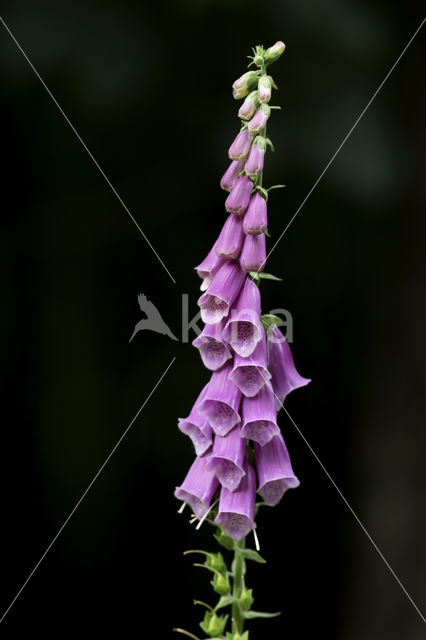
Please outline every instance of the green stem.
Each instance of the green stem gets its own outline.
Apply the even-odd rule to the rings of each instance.
[[[241,551],[245,546],[245,537],[241,542],[236,544],[234,554],[234,558],[232,570],[233,570],[233,593],[234,601],[232,605],[232,614],[235,630],[235,632],[241,634],[242,636],[244,624],[244,618],[241,613],[239,605],[237,601],[240,598],[243,587],[243,575],[244,559]]]

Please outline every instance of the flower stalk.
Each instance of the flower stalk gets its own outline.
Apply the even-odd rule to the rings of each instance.
[[[200,554],[204,560],[193,565],[208,570],[217,602],[213,605],[195,599],[193,603],[205,607],[204,616],[199,626],[207,638],[222,640],[249,640],[249,631],[245,629],[246,621],[255,618],[269,618],[280,614],[253,611],[253,592],[245,583],[247,561],[266,563],[259,552],[256,521],[260,505],[276,505],[288,490],[299,486],[277,419],[277,414],[288,393],[308,383],[296,370],[290,348],[278,326],[280,319],[270,314],[262,315],[260,289],[261,280],[281,280],[263,271],[266,262],[267,208],[269,191],[284,185],[263,186],[264,161],[268,147],[273,151],[274,147],[266,132],[272,110],[280,107],[269,104],[276,85],[267,68],[283,54],[285,45],[280,41],[267,49],[260,45],[254,48],[249,70],[233,83],[233,98],[244,100],[238,111],[241,127],[228,151],[231,163],[219,183],[228,194],[224,204],[228,216],[208,256],[195,268],[202,282],[198,303],[205,328],[192,344],[199,350],[203,363],[211,372],[210,380],[201,391],[187,418],[179,420],[179,429],[191,439],[196,457],[181,485],[175,491],[175,497],[192,508],[191,524],[197,523],[196,528],[210,525],[215,531],[214,537],[224,553],[191,549],[184,554]],[[246,537],[253,531],[256,549],[248,548]],[[196,640],[202,640],[189,631],[176,627],[177,632]],[[256,493],[263,501],[256,503]]]

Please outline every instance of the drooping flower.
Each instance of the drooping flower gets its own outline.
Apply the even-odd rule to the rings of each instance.
[[[223,261],[219,258],[216,252],[216,243],[215,243],[204,260],[195,268],[198,275],[203,281],[200,287],[201,291],[205,291],[210,284],[212,277],[213,273],[218,269],[220,265]]]
[[[262,339],[262,325],[260,319],[260,294],[259,289],[251,278],[246,278],[243,286],[233,309],[223,331],[223,337],[233,348],[238,355],[246,358],[252,354],[257,344]]]
[[[246,474],[242,479],[238,487],[235,491],[229,491],[226,487],[222,487],[219,502],[219,510],[215,522],[222,527],[231,538],[238,541],[244,537],[255,527],[254,518],[255,497],[256,489],[256,477],[255,472],[246,459],[243,467]]]
[[[177,487],[174,494],[176,498],[190,505],[194,513],[198,518],[202,518],[208,510],[212,499],[217,490],[219,483],[216,476],[212,471],[208,471],[206,467],[208,458],[207,454],[196,457],[183,482],[179,487]]]
[[[220,436],[225,436],[240,420],[239,408],[241,397],[241,392],[235,384],[229,379],[229,375],[232,369],[232,363],[226,363],[221,369],[214,371],[211,377],[206,394],[198,406],[198,410],[206,417],[215,433]]]
[[[251,146],[252,138],[248,130],[249,129],[245,129],[239,133],[231,145],[228,154],[230,159],[238,161],[245,160],[247,157]]]
[[[258,75],[255,71],[248,71],[236,80],[232,85],[233,89],[233,95],[235,99],[239,99],[245,97],[251,89],[255,87],[257,83]]]
[[[178,419],[178,427],[180,431],[186,435],[192,440],[197,456],[201,456],[209,449],[212,444],[212,429],[206,417],[199,412],[197,406],[205,396],[207,391],[208,385],[206,385],[199,395],[188,417]]]
[[[234,365],[229,377],[238,387],[245,396],[252,397],[256,395],[271,376],[267,366],[266,339],[264,330],[262,325],[261,330],[261,339],[257,344],[252,354],[247,357],[243,357],[236,353],[234,357],[233,365]]]
[[[248,129],[251,135],[261,133],[265,128],[268,120],[270,116],[271,111],[269,105],[265,104],[262,104],[248,124]]]
[[[222,339],[222,331],[226,320],[225,318],[215,324],[206,324],[203,329],[202,333],[191,343],[199,350],[204,366],[208,369],[214,371],[220,368],[226,361],[232,357],[228,344]]]
[[[244,237],[242,222],[242,218],[231,213],[224,224],[216,243],[216,252],[219,257],[224,258],[236,259],[240,255]]]
[[[288,343],[279,328],[275,326],[268,333],[268,340],[267,344],[268,350],[268,363],[270,371],[272,375],[272,384],[276,398],[275,398],[277,412],[280,409],[287,395],[293,390],[307,385],[312,380],[302,377],[296,370],[293,357]]]
[[[240,161],[235,160],[230,163],[228,168],[225,172],[220,182],[220,185],[223,190],[230,192],[234,186],[239,177],[239,174],[243,171],[244,167],[244,160]]]
[[[300,483],[293,471],[289,455],[285,443],[280,433],[262,447],[255,442],[255,459],[259,485],[258,492],[270,506],[276,505],[281,499],[287,489],[298,487]]]
[[[240,264],[243,269],[247,271],[263,271],[266,260],[266,247],[265,234],[263,233],[256,235],[246,235],[244,241],[242,250],[240,256]]]
[[[221,265],[215,274],[208,288],[198,301],[201,311],[201,317],[204,323],[211,324],[218,322],[229,313],[230,306],[238,295],[245,278],[245,274],[240,267],[238,263],[225,260]]]
[[[257,108],[258,104],[257,90],[251,92],[246,98],[244,102],[241,106],[238,112],[238,116],[242,119],[246,120],[250,120],[255,112]]]
[[[255,397],[243,397],[241,408],[243,425],[241,432],[242,436],[255,442],[263,446],[280,433],[276,420],[275,397],[270,382],[266,382]]]
[[[253,186],[253,184],[249,177],[245,175],[239,178],[236,182],[225,202],[225,207],[228,212],[236,215],[240,215],[244,214],[248,206]]]
[[[250,153],[244,167],[244,169],[247,175],[254,178],[258,176],[262,173],[264,165],[265,147],[263,141],[258,136],[251,148]]]
[[[248,208],[243,220],[243,229],[245,234],[254,235],[258,235],[265,232],[267,228],[267,204],[265,199],[258,191],[251,197]]]
[[[227,435],[223,437],[216,435],[214,442],[213,449],[209,456],[207,465],[209,470],[214,471],[221,485],[231,491],[235,491],[238,487],[242,478],[245,474],[243,467],[246,454],[246,440],[240,435],[241,425],[237,424]]]
[[[258,85],[258,98],[260,103],[266,103],[270,101],[271,95],[271,85],[272,87],[271,78],[267,75],[262,75],[259,80]]]

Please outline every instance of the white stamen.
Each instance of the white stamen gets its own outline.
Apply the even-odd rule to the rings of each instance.
[[[255,543],[256,551],[260,552],[260,545],[259,540],[257,535],[256,530],[257,529],[253,528],[253,532]]]
[[[177,513],[180,514],[182,514],[186,506],[186,502],[183,502],[183,503],[179,509]]]
[[[196,530],[200,530],[199,529],[211,511],[217,503],[218,502],[218,498],[210,507],[203,516],[200,520],[196,527]]]

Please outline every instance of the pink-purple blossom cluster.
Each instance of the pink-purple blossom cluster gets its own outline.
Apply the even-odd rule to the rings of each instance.
[[[176,489],[175,497],[190,505],[195,515],[201,519],[210,511],[219,490],[219,503],[215,520],[233,540],[241,540],[254,526],[256,491],[268,505],[276,505],[287,489],[297,487],[299,482],[293,471],[288,452],[277,423],[277,414],[289,392],[308,383],[296,370],[288,342],[276,325],[266,333],[262,323],[260,289],[250,273],[263,270],[266,259],[267,204],[261,190],[256,189],[262,172],[266,145],[264,133],[270,112],[271,82],[269,76],[249,72],[234,83],[234,97],[245,99],[238,116],[247,122],[229,149],[230,165],[221,180],[221,187],[229,192],[224,206],[229,214],[217,239],[207,256],[196,268],[202,282],[202,294],[198,301],[205,328],[192,344],[199,350],[204,366],[212,372],[210,380],[200,393],[188,417],[179,420],[179,429],[191,438],[195,449],[196,457],[181,486]]]

